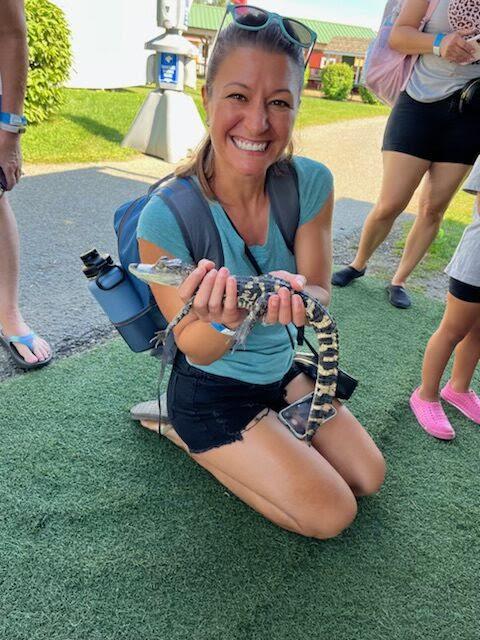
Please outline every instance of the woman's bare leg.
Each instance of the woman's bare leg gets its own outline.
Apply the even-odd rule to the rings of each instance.
[[[480,303],[476,304],[477,309],[476,314],[477,320],[463,340],[457,346],[455,350],[454,362],[450,381],[450,385],[455,392],[460,393],[465,393],[469,391],[471,382],[476,368],[480,359]]]
[[[18,292],[19,270],[19,244],[18,231],[15,217],[7,197],[6,193],[0,200],[0,327],[6,336],[19,335],[25,335],[30,333],[30,329],[23,319],[19,307]],[[33,352],[25,345],[15,343],[14,346],[27,363],[33,363],[47,359],[50,354],[50,348],[47,342],[37,335],[33,345]]]
[[[466,165],[451,163],[433,163],[428,171],[421,191],[418,212],[413,225],[408,235],[400,263],[392,279],[392,284],[403,286],[411,273],[424,256],[437,235],[444,214],[463,179],[470,167]]]
[[[363,495],[377,491],[383,481],[385,470],[383,458],[371,439],[356,420],[340,403],[336,403],[337,415],[319,429],[310,447],[298,440],[281,424],[273,411],[265,410],[249,424],[243,434],[243,440],[219,447],[200,454],[191,454],[192,458],[212,474],[228,489],[246,503],[273,522],[284,528],[306,536],[321,538],[333,537],[349,525],[356,515],[355,495]],[[305,376],[299,376],[287,387],[287,401],[292,402],[312,390],[312,381]],[[172,428],[165,435],[184,450],[188,448]],[[158,431],[158,423],[143,421],[142,426]]]
[[[430,166],[430,162],[407,154],[385,150],[383,154],[383,173],[381,190],[377,203],[368,215],[363,227],[356,256],[350,265],[361,271],[366,265],[370,257],[388,235],[396,219],[405,209],[419,184],[423,176]]]
[[[448,293],[446,309],[440,325],[427,344],[423,361],[422,372],[422,381],[419,391],[420,398],[425,401],[434,402],[438,401],[440,382],[450,357],[457,346],[478,322],[479,304],[462,301]],[[462,379],[461,373],[457,371],[458,380]],[[460,355],[460,365],[462,361],[462,349]],[[478,344],[474,352],[478,354]],[[468,361],[467,354],[463,354]]]

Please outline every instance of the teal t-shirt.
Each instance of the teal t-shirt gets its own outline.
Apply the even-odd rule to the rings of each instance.
[[[257,384],[267,384],[280,380],[290,368],[293,358],[293,348],[283,325],[264,326],[259,321],[254,327],[243,346],[238,347],[234,352],[228,352],[220,359],[207,366],[191,365],[207,372]],[[192,259],[185,245],[181,231],[172,213],[159,197],[154,196],[146,206],[139,219],[137,236],[157,245],[172,255],[191,264]],[[294,156],[293,161],[298,177],[300,208],[299,227],[314,218],[324,205],[333,188],[333,179],[329,170],[322,164],[304,157]],[[257,275],[244,252],[244,241],[233,229],[221,205],[217,202],[210,202],[210,208],[222,242],[225,264],[233,275]],[[296,261],[288,248],[270,210],[267,239],[265,245],[253,245],[249,247],[263,273],[283,269],[296,274]]]

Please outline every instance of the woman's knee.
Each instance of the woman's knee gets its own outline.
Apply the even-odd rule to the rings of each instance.
[[[402,212],[408,203],[389,199],[380,199],[375,206],[370,215],[376,222],[389,222],[393,223]]]
[[[384,482],[386,473],[386,464],[383,456],[379,450],[373,453],[372,458],[368,463],[367,467],[358,473],[352,486],[352,490],[357,497],[371,495],[379,491]]]
[[[418,219],[425,221],[431,224],[440,226],[447,207],[443,203],[439,203],[428,201],[420,201],[418,209]]]
[[[296,518],[298,525],[298,533],[307,537],[319,539],[327,539],[335,537],[344,531],[355,519],[357,512],[357,504],[354,496],[351,492],[346,490],[342,496],[333,501],[331,505],[327,507],[323,506],[318,508],[315,512],[301,515]]]

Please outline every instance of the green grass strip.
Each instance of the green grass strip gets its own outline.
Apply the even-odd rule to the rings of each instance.
[[[449,444],[429,437],[416,425],[407,404],[409,394],[418,383],[424,345],[441,317],[442,305],[417,295],[412,310],[400,311],[387,304],[383,283],[367,277],[345,290],[335,290],[333,311],[340,325],[342,366],[361,381],[349,405],[376,439],[388,462],[388,477],[379,495],[361,500],[357,520],[341,537],[325,542],[304,539],[273,526],[234,497],[169,442],[139,428],[128,416],[129,406],[155,394],[158,362],[146,355],[133,355],[120,339],[1,384],[0,422],[3,428],[0,455],[1,526],[0,531],[0,637],[9,640],[311,640],[318,637],[333,640],[434,640],[478,637],[478,560],[480,553],[480,507],[478,498],[479,428],[448,408],[459,437]]]
[[[29,163],[66,163],[107,161],[127,159],[139,154],[136,150],[119,146],[132,123],[136,114],[152,87],[138,87],[122,90],[99,90],[63,89],[64,103],[59,113],[51,117],[48,122],[29,127],[21,142],[25,161]],[[350,102],[336,102],[309,96],[303,96],[298,122],[299,127],[325,124],[341,120],[345,120],[383,115],[389,112],[388,107]],[[205,119],[199,84],[196,90],[186,90],[192,97],[203,119]]]

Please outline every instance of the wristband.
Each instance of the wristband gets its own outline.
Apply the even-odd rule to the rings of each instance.
[[[218,332],[229,337],[233,337],[235,335],[235,331],[230,329],[224,325],[219,323],[211,322],[210,325]]]
[[[433,47],[433,54],[440,57],[441,56],[440,49],[440,45],[442,41],[446,34],[444,33],[438,33],[435,38],[434,40]]]
[[[0,129],[13,133],[24,133],[27,122],[26,117],[24,116],[7,112],[0,112]]]
[[[2,130],[15,134],[21,134],[25,132],[26,130],[24,126],[20,126],[10,125],[3,122],[0,122],[0,130]]]

